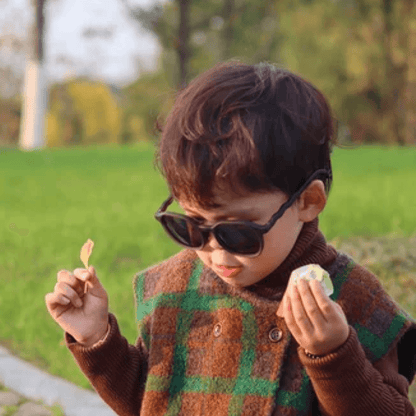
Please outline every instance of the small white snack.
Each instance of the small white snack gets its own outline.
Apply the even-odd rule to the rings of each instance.
[[[290,279],[293,279],[295,284],[297,284],[298,279],[302,278],[308,281],[315,280],[320,281],[325,292],[327,296],[330,296],[334,291],[333,285],[330,277],[327,271],[326,271],[317,264],[311,264],[304,266],[297,269],[292,272]]]

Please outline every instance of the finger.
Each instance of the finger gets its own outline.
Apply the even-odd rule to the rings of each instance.
[[[334,302],[335,306],[338,310],[340,316],[344,322],[348,325],[348,321],[346,317],[345,313],[341,306],[341,305],[337,304],[339,303]]]
[[[284,299],[284,308],[283,306],[284,313],[284,318],[287,326],[292,334],[298,342],[299,343],[301,342],[299,342],[302,337],[302,332],[299,327],[293,313],[293,305],[291,299],[291,298],[288,293]]]
[[[95,293],[97,293],[103,290],[105,290],[104,289],[96,274],[95,269],[91,266],[88,270],[84,269],[76,269],[75,268],[74,273],[80,280],[85,282],[85,290],[88,290],[88,292],[93,291],[94,294],[94,289],[98,291]]]
[[[76,268],[73,273],[75,277],[79,279],[84,282],[90,279],[92,275],[87,269],[83,268]]]
[[[335,309],[333,305],[334,303],[326,294],[320,282],[314,279],[311,283],[311,289],[315,297],[317,303],[325,319],[328,320],[328,316],[334,313]]]
[[[91,273],[89,273],[88,269],[78,268],[74,270],[74,275],[83,282],[84,282],[84,288],[83,292],[84,294],[87,293],[92,286],[89,282],[90,282],[92,277]]]
[[[71,300],[74,296],[78,296],[76,291],[70,285],[66,283],[61,281],[56,283],[54,290],[55,293],[64,295],[66,297]]]
[[[49,293],[45,295],[45,302],[47,306],[48,310],[53,310],[57,308],[55,307],[61,306],[65,306],[69,304],[70,300],[60,293],[58,293],[52,292],[54,293]]]
[[[55,292],[62,295],[70,300],[73,305],[77,308],[81,307],[83,304],[82,297],[69,285],[63,282],[58,282],[55,286]]]
[[[302,332],[310,332],[312,329],[312,324],[305,310],[301,296],[296,284],[292,284],[290,294],[291,292],[291,305],[293,308],[293,315],[296,321],[297,325]]]
[[[55,287],[55,292],[56,294],[60,294],[69,299],[74,306],[77,307],[81,307],[83,303],[82,300],[76,291],[69,285],[63,282],[58,282]]]
[[[84,293],[84,286],[83,282],[76,278],[73,274],[68,271],[64,270],[61,270],[58,274],[57,278],[58,282],[63,282],[67,284],[73,288],[80,296]]]
[[[317,302],[310,286],[311,282],[304,279],[299,279],[297,284],[300,295],[301,295],[302,303],[311,323],[315,326],[322,326],[326,320]]]

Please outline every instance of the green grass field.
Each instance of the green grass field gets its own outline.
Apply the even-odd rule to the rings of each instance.
[[[52,374],[62,377],[82,387],[92,389],[63,343],[63,332],[50,316],[44,302],[45,294],[54,290],[58,271],[62,269],[72,270],[83,266],[79,257],[81,247],[89,237],[96,243],[90,260],[109,296],[110,309],[117,317],[122,333],[132,345],[137,338],[132,286],[133,274],[182,250],[169,239],[153,216],[167,195],[167,187],[158,171],[153,167],[154,147],[144,143],[138,146],[120,148],[113,146],[47,150],[32,152],[23,152],[15,150],[0,150],[0,215],[4,229],[0,236],[0,311],[0,343],[20,356]],[[329,242],[335,238],[343,240],[356,236],[371,237],[389,236],[406,238],[416,234],[416,196],[411,185],[416,183],[416,148],[361,147],[357,149],[334,149],[332,160],[334,179],[327,206],[320,217],[320,227]],[[416,308],[413,303],[412,315],[416,317]]]

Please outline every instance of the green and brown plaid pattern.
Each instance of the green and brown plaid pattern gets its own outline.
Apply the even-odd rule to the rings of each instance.
[[[295,415],[308,415],[314,393],[309,379],[298,358],[296,341],[292,337],[283,320],[275,315],[279,303],[257,298],[255,294],[236,295],[235,289],[229,287],[201,262],[192,250],[183,250],[175,256],[136,275],[134,285],[139,333],[145,343],[149,357],[149,367],[141,415],[163,415],[269,415],[278,409],[280,414]],[[368,359],[373,362],[385,354],[396,337],[409,326],[409,321],[371,278],[367,281],[348,279],[356,265],[348,256],[340,255],[329,271],[334,285],[334,293],[331,298],[339,302],[346,313],[350,324],[356,329]],[[275,342],[268,336],[276,328],[281,331],[281,340]]]

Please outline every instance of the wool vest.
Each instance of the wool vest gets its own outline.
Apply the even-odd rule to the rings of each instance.
[[[184,250],[176,255],[136,275],[133,283],[139,332],[148,360],[148,372],[141,412],[141,416],[181,415],[252,416],[289,415],[309,416],[312,412],[312,403],[316,403],[316,397],[310,380],[298,357],[298,345],[285,324],[284,319],[276,316],[280,301],[266,299],[244,288],[230,287],[200,260],[192,250]],[[387,294],[378,280],[368,271],[363,278],[361,267],[345,254],[339,253],[334,262],[327,268],[334,286],[334,293],[329,297],[343,308],[349,324],[356,332],[367,359],[372,363],[383,357],[410,328],[416,329],[416,322]],[[360,277],[356,273],[357,268],[361,268]]]

